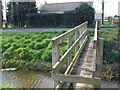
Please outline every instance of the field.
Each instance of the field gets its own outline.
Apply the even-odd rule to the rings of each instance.
[[[2,66],[3,68],[12,67],[10,68],[14,67],[24,69],[34,69],[47,68],[51,68],[52,55],[51,42],[50,44],[51,38],[58,36],[66,31],[55,32],[57,31],[54,32],[50,32],[32,33],[4,33],[1,35],[2,39],[2,47],[0,50],[2,53],[2,57],[1,55],[2,61]],[[120,30],[110,30],[106,31],[101,31],[101,37],[104,38],[104,62],[108,63],[113,63],[115,62],[120,63],[118,49],[118,44],[117,44],[119,39],[118,38],[118,31]],[[61,45],[65,47],[61,47],[60,50],[62,56],[65,51],[66,51],[67,47],[67,46],[64,45],[67,43],[66,41]],[[93,36],[94,32],[95,31],[90,31],[89,30],[88,35]]]

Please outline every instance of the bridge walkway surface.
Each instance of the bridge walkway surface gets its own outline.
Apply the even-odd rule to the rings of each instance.
[[[93,50],[93,42],[94,42],[93,38],[90,37],[87,42],[83,50],[82,51],[81,55],[79,57],[78,62],[75,67],[72,74],[75,75],[83,76],[87,78],[92,78],[92,74],[93,70],[92,72],[93,68],[94,61]],[[82,87],[87,88],[92,88],[91,85],[88,85],[80,83],[74,83],[73,86],[73,88],[79,88],[81,87],[84,88]]]

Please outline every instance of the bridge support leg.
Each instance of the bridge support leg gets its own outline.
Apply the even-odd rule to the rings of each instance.
[[[53,40],[52,42],[52,51],[53,49],[52,54],[52,66],[56,64],[59,60],[59,55],[60,57],[59,53],[60,54],[59,50],[59,46],[57,45],[56,44]],[[59,83],[59,81],[55,81],[54,79],[53,83],[53,87],[56,88],[56,87]],[[52,74],[61,72],[59,70],[56,72],[53,71]]]
[[[72,43],[72,37],[71,35],[68,39],[68,43],[67,41],[68,45],[68,49],[71,47]],[[67,62],[68,66],[72,60],[72,53],[71,51],[68,57],[68,64]]]
[[[103,38],[100,38],[98,41],[97,48],[97,52],[98,50],[97,55],[98,59],[97,57],[96,68],[95,77],[100,77],[101,79],[102,73],[102,68],[103,54]],[[94,90],[100,90],[101,86],[101,84],[97,85],[93,85]]]
[[[102,75],[102,69],[103,55],[103,39],[101,37],[98,41],[98,46],[97,44],[98,48],[97,46],[98,51],[97,49],[98,53],[97,51],[97,58],[98,56],[96,68],[97,69],[96,72],[96,77],[101,77]]]

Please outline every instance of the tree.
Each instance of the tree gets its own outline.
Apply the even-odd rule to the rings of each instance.
[[[88,24],[93,24],[94,20],[94,14],[95,14],[94,10],[91,6],[86,3],[81,3],[81,5],[74,10],[68,11],[64,13],[64,21],[66,24],[65,25],[75,26],[79,25],[79,24],[84,22],[87,21],[90,23]]]
[[[10,1],[7,5],[7,17],[8,23],[13,25],[15,27],[25,27],[23,26],[27,25],[27,15],[31,13],[37,13],[36,3],[35,0],[31,0],[35,2],[12,2]]]
[[[74,11],[77,17],[78,18],[74,19],[81,23],[85,22],[86,21],[90,22],[89,23],[89,24],[93,24],[94,20],[94,16],[95,12],[93,8],[89,5],[86,3],[82,3],[79,7],[74,10],[76,11]]]

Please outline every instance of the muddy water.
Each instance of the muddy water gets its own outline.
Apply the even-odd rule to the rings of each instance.
[[[2,76],[0,76],[1,77],[3,78],[0,78],[0,85],[2,82],[2,85],[10,85],[17,88],[24,88],[22,87],[27,88],[53,88],[53,82],[51,78],[51,74],[47,72],[35,71],[28,71],[18,70],[16,71],[2,72]],[[118,84],[114,82],[110,82],[102,81],[101,83],[101,87],[104,88],[120,88],[120,84]],[[0,72],[1,74],[1,70]]]
[[[2,85],[10,85],[14,87],[23,88],[23,87],[26,88],[52,88],[53,86],[53,82],[51,78],[51,74],[47,72],[33,71],[28,71],[30,70],[25,71],[21,70],[17,70],[17,71],[2,72],[2,79],[0,79],[0,84],[2,81]]]

